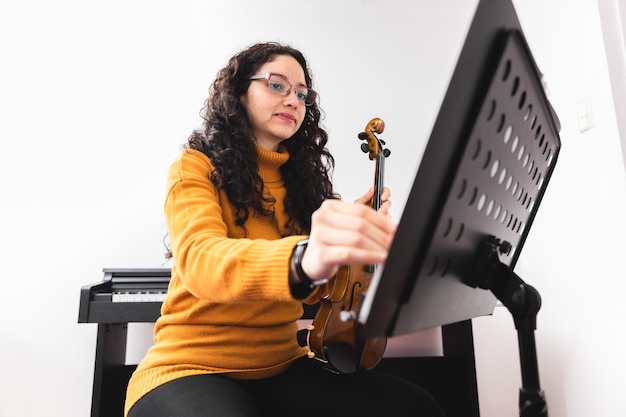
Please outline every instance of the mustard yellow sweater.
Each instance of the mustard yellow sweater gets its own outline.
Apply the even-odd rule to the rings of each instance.
[[[280,373],[293,361],[307,353],[307,349],[300,347],[296,341],[297,319],[302,315],[302,301],[292,298],[288,282],[289,259],[295,245],[303,236],[282,237],[280,228],[286,221],[283,203],[285,192],[279,168],[290,157],[282,146],[277,153],[259,149],[259,173],[275,200],[276,223],[252,214],[246,225],[249,235],[244,238],[242,229],[235,225],[232,207],[225,193],[216,189],[208,178],[212,168],[210,160],[200,152],[185,149],[169,169],[166,189],[165,214],[174,257],[168,295],[162,306],[161,315],[155,325],[154,344],[139,364],[128,385],[125,408],[125,416],[136,401],[155,387],[177,378],[197,374],[223,373],[235,378],[247,379],[267,377]],[[317,289],[304,301],[313,300]]]

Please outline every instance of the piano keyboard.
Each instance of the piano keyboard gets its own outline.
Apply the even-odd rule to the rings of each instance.
[[[103,280],[94,284],[86,285],[81,288],[81,293],[79,311],[79,323],[117,323],[140,322],[153,322],[159,317],[161,305],[166,296],[171,270],[164,268],[153,268],[123,269],[105,268]]]
[[[125,292],[113,292],[111,298],[113,303],[127,302],[163,302],[168,292],[163,291],[151,292],[153,291],[139,292],[135,292],[127,291]]]

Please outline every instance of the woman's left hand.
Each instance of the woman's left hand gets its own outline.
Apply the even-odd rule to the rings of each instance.
[[[384,187],[381,195],[381,199],[382,203],[380,208],[378,210],[379,213],[389,216],[389,209],[391,205],[391,199],[390,201],[391,192],[388,187]],[[374,194],[374,188],[372,187],[361,197],[356,199],[354,203],[358,203],[370,205],[371,200]]]

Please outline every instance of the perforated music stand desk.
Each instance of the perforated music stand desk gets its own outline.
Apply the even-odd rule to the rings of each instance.
[[[398,335],[492,314],[499,299],[512,312],[518,332],[523,384],[520,394],[520,411],[522,416],[547,416],[547,411],[538,379],[534,335],[536,314],[541,304],[538,292],[519,278],[513,271],[552,173],[560,150],[559,121],[545,95],[541,76],[526,42],[511,0],[480,0],[417,173],[385,265],[377,271],[358,313],[361,338]]]

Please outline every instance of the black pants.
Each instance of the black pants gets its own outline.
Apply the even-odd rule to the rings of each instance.
[[[397,417],[401,416],[444,417],[443,411],[431,395],[415,384],[390,374],[375,370],[361,372],[351,375],[336,375],[321,368],[320,362],[306,358],[300,358],[283,374],[267,379],[248,381],[232,380],[219,375],[200,375],[181,378],[158,387],[140,399],[130,411],[129,417],[299,417],[313,416],[318,417],[354,417]]]

